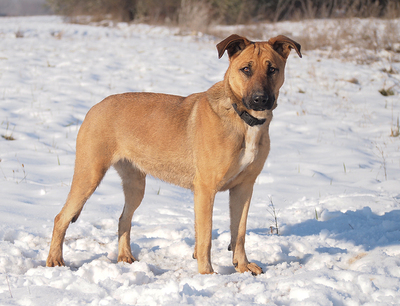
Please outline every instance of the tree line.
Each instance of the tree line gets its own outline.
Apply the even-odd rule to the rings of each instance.
[[[266,21],[274,22],[278,21],[323,18],[365,17],[395,18],[400,16],[400,0],[334,0],[330,1],[318,0],[47,0],[47,3],[55,13],[70,17],[82,15],[88,15],[100,19],[109,18],[120,21],[134,21],[156,23],[187,24],[193,20],[206,24],[245,24]]]

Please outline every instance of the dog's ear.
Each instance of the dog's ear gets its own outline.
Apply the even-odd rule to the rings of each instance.
[[[246,38],[241,36],[234,34],[228,37],[219,43],[218,42],[217,47],[219,58],[221,58],[226,50],[227,50],[229,58],[231,58],[235,53],[240,52],[245,49],[248,45],[252,44],[253,43]]]
[[[290,53],[291,49],[295,49],[295,50],[300,58],[302,58],[302,55],[300,51],[301,49],[301,45],[289,38],[283,35],[279,35],[279,36],[272,38],[268,41],[268,44],[270,44],[276,52],[286,59],[287,59]]]

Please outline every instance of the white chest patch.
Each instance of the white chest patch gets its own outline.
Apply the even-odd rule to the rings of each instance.
[[[244,148],[239,159],[239,173],[240,173],[249,165],[253,162],[258,152],[258,146],[260,139],[260,133],[261,127],[259,126],[256,126],[252,127],[248,127],[247,130],[245,137]]]

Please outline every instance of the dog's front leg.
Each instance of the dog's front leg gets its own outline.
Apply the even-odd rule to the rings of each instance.
[[[257,275],[263,273],[262,269],[254,263],[250,263],[247,258],[244,247],[245,241],[246,227],[248,212],[253,190],[253,184],[243,183],[230,189],[230,209],[231,227],[230,225],[231,233],[231,241],[230,248],[233,252],[233,263],[237,271],[242,273],[248,271],[250,271],[253,275]]]
[[[195,239],[196,239],[193,257],[197,259],[199,273],[204,274],[210,274],[214,273],[211,263],[211,249],[212,227],[212,214],[215,195],[215,191],[210,188],[203,186],[196,186],[194,192],[195,227]]]

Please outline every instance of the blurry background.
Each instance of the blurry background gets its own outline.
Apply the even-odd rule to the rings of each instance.
[[[157,23],[171,23],[180,25],[188,25],[193,27],[193,23],[208,24],[246,24],[267,21],[273,22],[287,20],[313,19],[318,18],[380,17],[393,18],[399,16],[400,6],[400,0],[336,0],[332,1],[320,0],[46,0],[55,13],[69,16],[84,15],[89,14],[100,19],[106,15],[110,18],[125,21],[135,21]]]
[[[215,24],[246,24],[267,21],[273,22],[287,20],[296,20],[321,18],[366,17],[395,18],[400,16],[400,0],[336,0],[332,1],[318,0],[0,0],[0,16],[33,15],[54,13],[71,17],[79,15],[89,15],[96,19],[102,19],[107,18],[122,21],[129,21],[184,25],[188,23]]]
[[[0,0],[0,16],[17,16],[38,15],[42,15],[51,13],[49,6],[46,6],[46,0]]]

